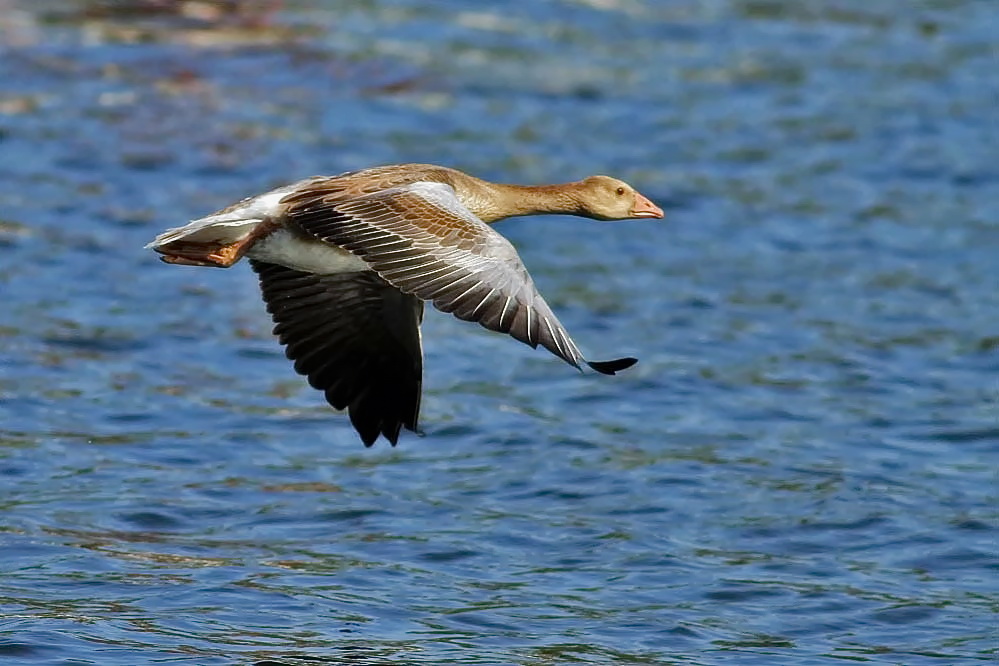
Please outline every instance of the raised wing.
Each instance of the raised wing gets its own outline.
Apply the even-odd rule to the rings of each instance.
[[[513,246],[460,204],[452,187],[441,183],[419,182],[344,201],[331,202],[321,197],[288,206],[285,217],[311,236],[346,249],[365,260],[382,278],[402,291],[433,302],[434,306],[463,320],[474,321],[491,330],[508,334],[533,347],[540,345],[577,368],[585,358],[539,293]],[[595,370],[610,375],[635,363],[634,358],[603,362],[586,362]]]
[[[251,264],[259,278],[263,297],[276,325],[274,329],[298,373],[306,376],[314,388],[324,391],[327,401],[336,409],[347,409],[352,423],[366,446],[371,446],[381,433],[395,446],[402,427],[417,431],[422,383],[422,351],[419,328],[424,306],[419,299],[401,292],[370,271],[317,275],[251,259]]]

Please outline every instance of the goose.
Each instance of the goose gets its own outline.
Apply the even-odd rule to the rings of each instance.
[[[372,446],[381,434],[395,447],[403,427],[417,433],[422,389],[423,352],[420,330],[425,300],[444,312],[511,336],[535,348],[539,345],[579,370],[582,364],[608,376],[636,364],[635,358],[588,362],[536,288],[512,244],[488,225],[507,217],[539,214],[567,214],[602,220],[664,217],[661,208],[620,180],[599,174],[566,184],[531,186],[492,183],[448,167],[425,164],[398,164],[309,178],[244,200],[181,227],[166,230],[147,245],[169,264],[228,268],[245,256],[258,278],[264,302],[275,324],[274,331],[296,370],[338,410],[347,410],[351,423],[365,446]]]

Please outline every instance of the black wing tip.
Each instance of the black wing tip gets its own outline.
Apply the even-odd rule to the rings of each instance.
[[[365,423],[357,423],[352,421],[352,425],[366,448],[371,448],[380,437],[384,437],[394,449],[397,445],[403,428],[411,431],[422,437],[424,433],[416,424],[408,420],[395,422]]]
[[[636,364],[638,359],[631,357],[624,358],[607,361],[587,361],[587,365],[594,370],[605,375],[614,375],[620,371],[628,368]]]
[[[353,427],[366,448],[371,448],[380,437],[384,437],[392,447],[396,447],[403,427],[411,429],[407,423],[390,419],[386,422],[380,418],[370,421],[366,421],[351,411],[350,416]]]

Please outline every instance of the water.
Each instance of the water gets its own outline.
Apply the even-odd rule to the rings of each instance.
[[[997,660],[999,389],[999,183],[995,61],[999,22],[992,1],[924,0],[906,3],[792,0],[441,2],[244,3],[240,16],[219,15],[211,3],[8,2],[0,3],[0,549],[0,658],[11,664],[826,664],[971,664]],[[641,364],[618,377],[582,376],[547,355],[442,315],[427,315],[426,435],[365,451],[347,424],[295,375],[274,340],[249,269],[213,270],[165,266],[140,247],[159,231],[271,187],[313,174],[402,161],[439,162],[499,181],[558,182],[600,172],[623,177],[666,208],[668,221],[604,224],[567,218],[510,221],[502,225],[569,331],[592,358],[636,355]]]

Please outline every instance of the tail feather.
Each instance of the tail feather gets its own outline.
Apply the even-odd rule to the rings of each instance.
[[[260,195],[248,198],[205,217],[192,221],[184,226],[169,229],[158,235],[146,248],[160,251],[180,241],[225,246],[242,241],[263,222],[274,219],[279,216],[282,208],[280,200],[290,192],[301,186],[302,183],[295,183]]]
[[[213,245],[219,247],[237,242],[243,239],[253,231],[262,221],[261,219],[247,219],[220,221],[215,215],[190,222],[186,226],[169,229],[155,237],[145,248],[161,251],[169,247],[181,249],[186,246],[201,245]]]

